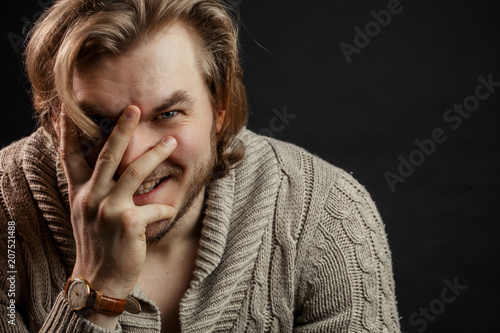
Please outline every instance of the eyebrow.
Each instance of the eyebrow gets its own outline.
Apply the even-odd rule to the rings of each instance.
[[[185,90],[176,90],[169,96],[160,103],[157,107],[153,108],[152,114],[155,114],[172,107],[177,105],[181,105],[185,107],[191,106],[194,102],[194,98],[188,95]],[[115,117],[109,117],[109,113],[102,110],[98,107],[90,103],[83,102],[78,105],[88,116],[94,116],[112,119]]]
[[[174,92],[157,107],[153,109],[153,113],[157,113],[159,112],[177,105],[187,106],[191,106],[194,102],[194,98],[188,95],[186,91],[184,90],[178,90]]]

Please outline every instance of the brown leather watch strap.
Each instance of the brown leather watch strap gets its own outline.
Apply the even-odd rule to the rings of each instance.
[[[98,313],[102,313],[110,315],[120,315],[125,309],[127,303],[127,299],[121,299],[115,298],[108,296],[103,295],[101,291],[95,291],[96,293],[95,304],[94,302],[93,309]]]
[[[131,313],[138,313],[142,310],[139,302],[129,295],[126,299],[120,299],[104,295],[103,295],[101,291],[96,291],[85,278],[79,277],[78,279],[86,283],[90,293],[85,306],[81,311],[93,311],[99,313],[116,316],[121,314],[126,310]],[[67,296],[69,287],[73,281],[74,281],[70,275],[67,281],[64,290]]]

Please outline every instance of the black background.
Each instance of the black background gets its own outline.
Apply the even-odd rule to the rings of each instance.
[[[385,223],[392,251],[398,304],[403,332],[493,332],[499,312],[498,227],[497,207],[499,126],[500,87],[455,129],[442,118],[446,110],[474,95],[479,75],[500,82],[500,1],[443,1],[401,0],[401,13],[392,15],[390,23],[371,39],[370,43],[347,61],[339,45],[342,41],[354,46],[355,26],[363,30],[366,24],[374,20],[370,12],[386,9],[390,1],[343,1],[320,0],[306,1],[232,0],[241,10],[242,22],[241,35],[243,64],[251,111],[249,128],[301,146],[353,174],[369,191],[376,202]],[[29,134],[35,126],[19,53],[7,37],[15,35],[23,36],[24,17],[31,21],[37,16],[43,3],[33,0],[10,2],[4,6],[2,22],[2,112],[0,146]],[[383,174],[388,171],[397,175],[400,155],[406,159],[418,148],[413,141],[428,139],[435,128],[441,128],[446,136],[445,142],[437,144],[434,152],[392,191]],[[455,281],[468,287],[450,304],[439,303],[447,281]],[[274,119],[277,112],[283,113],[284,107],[290,117],[285,125]],[[430,306],[437,312],[423,321],[419,311]]]

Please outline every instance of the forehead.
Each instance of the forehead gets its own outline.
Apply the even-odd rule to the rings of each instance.
[[[200,92],[201,86],[204,82],[197,57],[197,46],[192,31],[182,24],[173,24],[146,41],[140,42],[127,52],[117,55],[107,55],[76,67],[73,79],[73,88],[77,102],[81,105],[94,105],[98,108],[109,113],[121,112],[127,105],[133,104],[142,109],[150,108],[161,99],[174,92],[180,90],[195,94]]]

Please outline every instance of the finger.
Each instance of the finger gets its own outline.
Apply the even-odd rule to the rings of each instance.
[[[167,159],[176,147],[177,143],[173,137],[165,137],[154,147],[142,156],[129,165],[121,176],[116,185],[116,190],[120,195],[124,195],[128,197],[133,195],[144,180],[159,164]]]
[[[150,205],[140,206],[136,207],[138,213],[141,217],[141,220],[148,225],[159,221],[173,218],[175,215],[175,211],[173,207],[165,205],[157,204],[148,204]]]
[[[104,145],[100,153],[94,169],[95,181],[98,184],[107,185],[113,178],[129,143],[131,137],[138,122],[140,110],[135,106],[132,105],[127,107],[119,119],[111,134]]]
[[[64,172],[70,185],[77,185],[85,183],[91,177],[92,171],[85,159],[78,149],[78,139],[76,127],[68,117],[65,110],[64,104],[61,109],[60,119],[58,123],[59,135],[59,154],[63,169]]]

